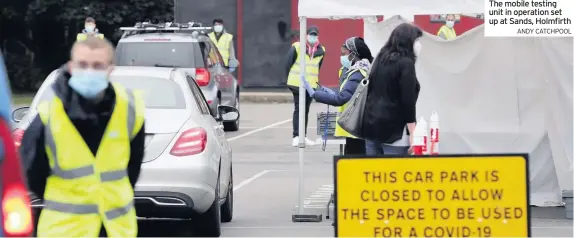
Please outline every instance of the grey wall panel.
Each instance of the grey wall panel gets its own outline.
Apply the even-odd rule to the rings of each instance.
[[[245,87],[276,87],[285,85],[286,81],[284,66],[285,62],[286,54],[291,44],[290,39],[282,39],[278,30],[278,24],[282,21],[289,25],[291,21],[291,0],[244,0],[243,13],[243,58],[242,62],[243,70],[243,80],[242,85]]]
[[[210,26],[215,18],[222,18],[227,31],[234,35],[236,34],[237,24],[237,0],[175,0],[175,4],[176,12],[175,21],[180,22],[199,21]]]

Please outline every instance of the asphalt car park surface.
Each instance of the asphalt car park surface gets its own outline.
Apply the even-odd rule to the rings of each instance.
[[[233,162],[235,187],[234,218],[232,222],[222,224],[222,237],[332,237],[334,233],[331,220],[325,219],[326,211],[325,207],[333,187],[332,170],[332,156],[337,153],[338,147],[334,145],[328,146],[326,151],[322,151],[320,145],[307,148],[305,155],[305,206],[308,213],[323,214],[323,221],[316,223],[292,223],[291,216],[296,210],[298,190],[298,157],[297,148],[291,147],[291,117],[293,108],[292,104],[252,104],[242,103],[241,108],[241,121],[240,130],[236,132],[227,132],[226,136],[233,147]],[[532,208],[532,236],[547,237],[572,237],[572,220],[565,220],[562,208]],[[192,221],[154,220],[141,220],[140,225],[140,236],[193,236],[193,231],[189,228]],[[318,112],[326,110],[326,106],[314,103],[311,109],[308,135],[312,140],[317,139],[315,117]]]
[[[234,189],[234,218],[232,222],[222,224],[222,237],[332,237],[334,233],[331,220],[325,219],[326,205],[333,189],[332,156],[338,152],[337,145],[329,145],[326,151],[322,151],[320,145],[306,148],[305,157],[305,207],[308,214],[323,214],[323,221],[316,223],[293,223],[290,219],[296,208],[298,192],[298,157],[297,148],[291,146],[292,125],[291,121],[293,104],[253,104],[241,103],[240,131],[234,132],[227,132],[226,135],[233,149]],[[573,237],[572,220],[564,220],[564,208],[531,208],[532,224],[532,235],[536,237]],[[162,219],[141,219],[139,223],[139,236],[152,237],[183,237],[195,236],[191,228],[192,220],[185,221]],[[309,127],[309,137],[316,140],[316,113],[326,110],[326,106],[314,103],[311,108]]]

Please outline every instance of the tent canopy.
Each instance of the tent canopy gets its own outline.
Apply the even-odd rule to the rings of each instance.
[[[298,9],[299,17],[316,18],[348,18],[367,17],[385,15],[417,15],[438,14],[461,13],[482,13],[485,9],[485,0],[299,0]]]

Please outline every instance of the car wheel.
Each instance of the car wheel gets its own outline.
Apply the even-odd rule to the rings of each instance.
[[[240,123],[238,119],[237,121],[229,123],[224,123],[224,127],[225,131],[238,131],[239,129],[239,125]],[[238,110],[240,109],[239,106],[240,102],[239,101],[239,96],[237,95],[235,99],[235,106]]]
[[[226,223],[232,221],[233,215],[233,174],[232,169],[231,169],[229,186],[228,184],[227,196],[224,203],[222,204],[221,209],[221,221]]]
[[[208,210],[204,213],[200,215],[195,219],[192,219],[193,231],[197,236],[202,237],[219,237],[221,234],[221,214],[219,200],[220,202],[219,195],[219,179],[217,183],[218,184],[215,190],[215,198],[213,203]]]

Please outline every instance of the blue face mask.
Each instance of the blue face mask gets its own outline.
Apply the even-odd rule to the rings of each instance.
[[[347,69],[351,68],[351,61],[349,59],[349,55],[344,55],[343,57],[342,55],[340,59],[342,67],[347,68]]]
[[[307,35],[307,41],[311,44],[315,44],[318,40],[318,36],[312,35]]]
[[[108,76],[108,72],[103,70],[99,70],[87,69],[88,70],[80,69],[76,69],[72,71],[72,77],[70,78],[68,83],[71,88],[83,97],[87,99],[94,99],[101,92],[107,88],[109,83],[107,78]]]

